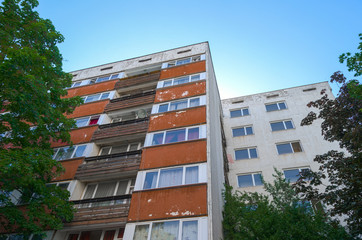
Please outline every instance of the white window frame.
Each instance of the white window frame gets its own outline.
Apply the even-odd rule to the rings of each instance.
[[[88,118],[87,122],[85,126],[81,126],[84,127],[90,126],[90,125],[89,124],[92,118],[99,116],[97,123],[98,124],[95,124],[91,125],[91,126],[96,125],[100,125],[101,124],[104,117],[104,114],[97,114],[99,115],[95,115],[84,117],[73,119],[76,121],[81,119],[85,119]],[[79,128],[81,127],[76,127]]]
[[[188,64],[195,62],[202,61],[206,59],[206,55],[204,54],[200,55],[198,55],[187,57],[182,58],[167,62],[166,62],[162,64],[162,69],[167,68],[183,65]],[[189,62],[185,63],[178,63],[186,60],[190,60]]]
[[[198,234],[197,239],[202,240],[200,239],[205,239],[205,236],[208,236],[208,218],[206,217],[201,217],[199,218],[189,218],[175,219],[165,220],[153,221],[138,223],[127,223],[126,226],[124,235],[124,239],[133,239],[135,231],[136,226],[139,225],[149,225],[148,234],[147,240],[151,240],[151,233],[153,225],[153,223],[167,222],[172,221],[179,221],[179,228],[178,235],[177,239],[182,239],[182,230],[183,222],[196,221],[198,222]]]
[[[84,149],[83,156],[87,157],[88,147],[89,149],[89,144],[81,144],[79,145],[73,145],[74,149],[72,155],[71,153],[71,157],[66,159],[58,160],[56,161],[63,161],[65,160],[74,158],[74,156],[78,148],[78,147],[85,146],[87,147]],[[55,157],[58,153],[60,149],[64,148],[68,148],[71,146],[63,146],[65,147],[60,147],[52,149],[54,150],[53,159],[55,159]]]
[[[250,116],[251,114],[250,115],[250,111],[249,107],[243,107],[245,108],[231,109],[229,110],[230,114],[230,118],[235,118],[239,117]],[[238,116],[231,116],[231,112],[235,112],[233,111],[240,111],[240,114],[242,115]],[[248,110],[248,114],[246,115],[244,115],[243,110],[246,109]]]
[[[304,152],[303,148],[300,141],[298,140],[294,141],[286,142],[277,143],[276,142],[276,147],[278,155],[282,155],[286,154],[297,153]],[[280,154],[278,150],[278,146],[277,148],[278,145],[283,145],[285,144],[289,144],[292,150],[292,152],[290,153],[282,153]],[[292,143],[299,143],[299,144],[301,151],[299,152],[295,152],[294,148],[293,147]]]
[[[265,106],[266,112],[268,112],[279,111],[288,109],[288,107],[285,101],[277,101],[279,102],[266,103]],[[268,111],[266,106],[271,105],[273,105],[276,104],[278,108],[277,110]],[[286,107],[285,109],[280,109],[280,105],[278,104],[283,103],[284,103]]]
[[[254,172],[252,173],[244,173],[236,175],[237,177],[237,183],[238,188],[243,188],[252,187],[263,186],[263,184],[259,185],[256,185],[255,182],[255,177],[253,176],[258,175],[260,174],[262,179],[262,172]],[[252,184],[253,184],[252,186],[242,187],[239,186],[239,180],[238,180],[239,178],[238,177],[241,176],[249,176],[247,175],[251,175],[252,179]]]
[[[206,163],[202,163],[200,164],[196,164],[179,166],[175,166],[164,168],[150,170],[144,171],[139,171],[137,175],[135,186],[135,191],[164,188],[165,187],[159,187],[159,182],[160,174],[161,170],[173,169],[182,167],[182,182],[179,186],[185,185],[189,185],[185,183],[186,177],[186,169],[190,167],[194,167],[198,166],[198,182],[196,183],[192,183],[191,185],[193,184],[206,183],[207,181],[207,165]],[[144,186],[147,173],[149,173],[150,172],[157,172],[157,174],[156,187],[152,188],[144,189],[145,186]],[[170,186],[165,188],[173,187],[176,187],[176,184],[175,186]]]
[[[250,147],[246,148],[242,148],[234,149],[234,156],[236,161],[240,160],[244,160],[251,159],[259,158],[259,156],[258,152],[257,147]],[[240,151],[241,150],[247,150],[248,154],[248,158],[237,159],[236,156],[236,151]],[[252,149],[255,149],[256,153],[257,156],[254,158],[255,157],[251,158],[250,150]]]
[[[117,228],[103,229],[100,230],[102,230],[102,234],[101,235],[100,240],[103,240],[106,231],[110,231],[115,230],[114,239],[112,240],[121,240],[126,239],[125,237],[121,238],[117,238],[119,231],[121,228],[125,229],[125,226],[121,226]],[[77,240],[79,240],[82,233],[83,232],[88,232],[89,230],[85,230],[83,231],[74,231],[68,232],[65,239],[67,240],[71,234],[78,234]],[[99,230],[101,229],[94,229],[92,230],[89,231],[95,231]]]
[[[129,143],[127,147],[127,150],[124,152],[129,152],[131,147],[131,145],[138,143],[137,151],[138,149],[139,151],[142,147],[142,142],[131,142],[133,143]],[[110,148],[107,155],[109,155],[112,150],[113,147],[119,146],[121,145],[116,145],[114,146],[106,146],[102,147],[99,151],[98,156],[106,156],[104,155],[100,155],[103,149],[106,148]],[[126,145],[125,143],[124,145]]]
[[[254,132],[253,125],[244,125],[246,126],[233,127],[232,129],[232,137],[241,137],[245,136],[254,135]],[[236,129],[243,129],[244,133],[244,135],[234,136],[234,134],[233,130],[235,130]],[[246,128],[247,128],[250,127],[252,131],[252,134],[247,134]]]
[[[73,81],[71,87],[67,88],[68,89],[83,86],[92,84],[102,82],[109,81],[111,80],[124,78],[124,72],[120,72],[118,73],[117,73],[106,75],[101,76],[90,79],[82,80]],[[108,77],[108,79],[107,80],[99,81],[101,79],[106,77]],[[79,82],[81,83],[77,86],[75,86],[77,82],[78,84]]]
[[[194,74],[186,76],[177,77],[177,78],[170,79],[159,81],[157,85],[157,89],[162,88],[170,87],[179,85],[183,85],[181,84],[175,84],[176,81],[181,78],[185,78],[188,77],[188,82],[182,84],[186,84],[191,82],[195,82],[203,80],[206,80],[206,74],[205,72],[201,72],[203,73]],[[200,79],[195,81],[192,81],[192,77],[199,75],[200,77]],[[171,85],[169,86],[164,86],[165,84],[165,82],[170,82],[171,80]]]
[[[84,104],[93,102],[101,100],[109,99],[113,99],[113,98],[115,91],[107,91],[109,92],[104,92],[88,95],[80,97],[83,99],[84,103]],[[95,96],[95,95],[99,95],[98,99],[93,101],[87,102],[86,102],[88,98],[88,97]],[[107,98],[101,99],[103,95],[104,94],[109,94]]]
[[[302,170],[307,169],[310,171],[311,171],[311,168],[309,166],[305,166],[305,167],[289,168],[283,169],[283,174],[286,181],[287,181],[289,180],[291,184],[292,183],[295,183],[291,181],[290,180],[286,178],[285,173],[285,171],[292,170],[298,170],[298,171],[301,176]]]
[[[169,143],[165,143],[166,133],[166,132],[178,130],[186,129],[185,138],[185,140],[183,141],[178,141],[180,142],[184,142],[196,140],[206,138],[206,125],[197,125],[195,126],[185,127],[181,128],[165,130],[166,131],[161,131],[149,133],[147,133],[145,141],[145,147],[154,146],[159,146],[165,144],[170,144],[179,143],[177,142]],[[198,139],[188,140],[188,133],[189,129],[195,128],[198,127],[199,129],[199,137]],[[161,144],[153,145],[152,144],[153,136],[156,134],[161,134],[159,133],[163,133],[163,139]]]
[[[284,120],[274,121],[270,122],[270,127],[272,132],[274,132],[286,130],[295,129],[295,126],[292,120],[293,119],[286,119],[288,120]],[[274,123],[283,123],[284,129],[278,130],[273,130],[271,125]],[[284,122],[289,122],[287,121],[291,122],[292,126],[292,128],[288,128],[286,127],[286,123]]]
[[[196,97],[181,99],[177,99],[179,100],[169,102],[165,102],[160,104],[153,105],[152,109],[151,114],[160,114],[171,111],[181,111],[179,110],[190,108],[191,101],[195,99],[199,99],[199,105],[197,106],[192,106],[194,107],[198,107],[206,105],[206,96],[204,95]],[[173,110],[170,110],[170,107],[172,103],[180,102],[183,101],[187,101],[187,105],[185,108]],[[169,105],[167,106],[167,110],[163,112],[159,112],[160,108],[160,106],[167,105],[165,104]]]

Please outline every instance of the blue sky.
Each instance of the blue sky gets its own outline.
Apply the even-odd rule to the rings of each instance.
[[[37,10],[42,18],[49,18],[65,38],[65,42],[59,45],[64,61],[64,71],[71,71],[148,54],[191,44],[208,41],[210,45],[221,97],[228,98],[324,81],[328,81],[331,74],[335,71],[340,70],[350,77],[344,65],[338,62],[338,56],[346,51],[356,52],[359,40],[358,34],[362,32],[362,23],[361,18],[362,0],[293,0],[240,0],[236,1],[196,0],[191,1],[125,0],[40,0]],[[335,94],[337,88],[333,86]]]

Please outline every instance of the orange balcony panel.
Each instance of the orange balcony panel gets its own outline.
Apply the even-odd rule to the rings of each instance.
[[[105,108],[109,102],[109,99],[105,99],[100,101],[92,102],[85,104],[83,104],[75,109],[73,113],[69,115],[66,116],[69,118],[76,118],[84,116],[94,115],[95,114],[99,114],[103,113]]]
[[[202,106],[204,107],[200,107],[188,109],[184,109],[177,111],[159,114],[160,115],[151,116],[148,130],[149,132],[153,131],[157,131],[167,129],[186,126],[206,123],[206,106]]]
[[[162,89],[157,91],[156,94],[155,99],[155,103],[159,102],[163,102],[177,99],[189,97],[206,94],[206,82],[204,81],[199,81],[201,82],[190,83],[192,84],[177,85],[174,87],[167,88],[162,90]]]
[[[134,192],[132,195],[131,204],[128,217],[128,221],[132,222],[137,221],[143,221],[160,219],[175,218],[197,216],[203,216],[207,215],[207,184],[202,184],[200,185],[184,186],[176,188],[171,188],[147,191]]]
[[[77,158],[61,161],[61,164],[65,170],[65,172],[57,178],[53,179],[53,181],[61,181],[70,180],[74,179],[74,177],[76,173],[79,166],[80,165],[83,163],[84,157],[80,157],[82,158]]]
[[[141,162],[140,169],[147,169],[165,167],[169,166],[185,164],[201,162],[207,162],[206,145],[206,140],[197,140],[193,141],[181,143],[162,145],[155,147],[151,147],[143,149]]]
[[[114,80],[87,85],[74,88],[68,90],[67,98],[69,97],[80,96],[89,95],[102,92],[110,91],[115,89],[115,87],[116,83],[120,80],[116,79],[118,80]]]
[[[98,129],[98,125],[92,125],[94,126],[83,127],[78,129],[74,129],[70,132],[71,140],[73,144],[87,143],[90,142],[94,132]],[[58,147],[65,146],[69,145],[69,143],[65,143],[60,141],[58,142],[52,142],[51,147],[55,148]]]
[[[204,61],[198,61],[200,62],[196,62],[188,64],[178,66],[170,68],[165,69],[161,71],[161,73],[160,80],[165,79],[179,77],[184,75],[188,75],[206,71],[206,62]]]

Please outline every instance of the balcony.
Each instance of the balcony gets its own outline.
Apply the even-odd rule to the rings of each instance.
[[[93,157],[86,158],[85,161],[86,163],[79,166],[76,173],[75,178],[82,181],[90,181],[100,179],[113,178],[122,176],[127,176],[131,174],[135,175],[139,168],[141,160],[141,150],[136,150],[136,151],[105,155]]]
[[[115,88],[116,89],[124,88],[133,86],[137,85],[151,82],[155,82],[159,80],[160,76],[160,71],[156,71],[156,72],[149,73],[135,76],[123,79],[116,83]]]
[[[105,112],[108,112],[137,106],[147,104],[151,104],[154,102],[155,94],[155,90],[147,92],[136,94],[124,97],[114,99],[109,102],[105,109]]]
[[[103,224],[108,224],[115,223],[119,224],[126,223],[129,210],[131,194],[126,194],[128,195],[123,195],[106,197],[89,199],[80,200],[72,201],[76,210],[72,222],[64,224],[66,227],[70,227],[86,225]]]
[[[149,118],[147,116],[146,118],[136,119],[108,124],[100,125],[98,130],[94,133],[91,141],[101,144],[112,142],[116,140],[119,141],[125,140],[140,139],[141,135],[145,135],[147,131],[149,122]]]

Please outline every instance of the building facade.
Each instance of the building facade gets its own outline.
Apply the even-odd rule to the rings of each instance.
[[[330,150],[339,148],[338,144],[325,141],[321,135],[320,120],[316,120],[314,124],[307,126],[300,126],[302,120],[312,110],[306,106],[311,101],[319,99],[321,90],[325,88],[328,96],[333,97],[330,86],[327,82],[313,84],[234,98],[222,100],[223,112],[223,120],[227,146],[226,150],[229,164],[228,178],[231,186],[235,189],[242,191],[264,192],[262,184],[261,177],[268,182],[273,182],[274,167],[283,172],[286,179],[293,183],[306,171],[310,169],[317,171],[320,166],[313,160],[316,155],[325,153]]]

